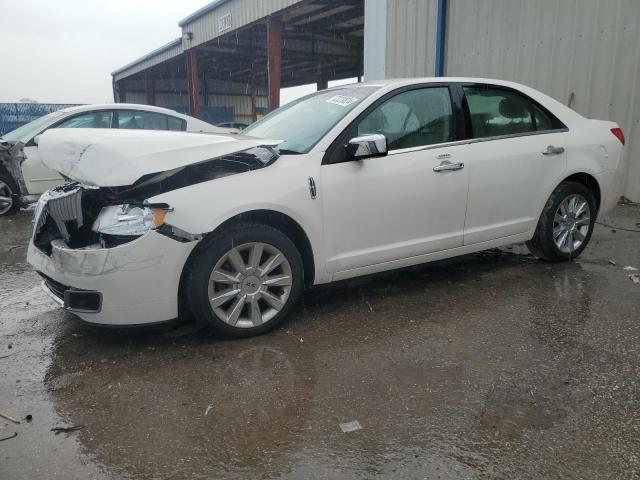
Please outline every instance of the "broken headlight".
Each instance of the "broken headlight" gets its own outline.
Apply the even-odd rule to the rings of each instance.
[[[141,235],[148,231],[158,228],[164,224],[164,218],[168,210],[128,204],[123,205],[109,206],[103,208],[94,223],[92,229],[96,232],[109,235]]]

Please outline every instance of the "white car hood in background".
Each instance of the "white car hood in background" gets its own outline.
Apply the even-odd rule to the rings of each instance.
[[[274,146],[281,142],[238,135],[222,135],[164,131],[91,129],[50,129],[39,137],[38,148],[43,163],[48,167],[71,179],[87,185],[102,187],[130,186],[145,175],[167,171],[259,146]]]

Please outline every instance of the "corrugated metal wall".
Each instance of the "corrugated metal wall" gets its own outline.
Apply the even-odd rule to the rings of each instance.
[[[437,0],[388,0],[387,9],[387,26],[386,59],[385,64],[386,78],[425,76],[432,76],[435,68],[435,55]],[[401,36],[396,34],[402,32]]]
[[[271,0],[267,1],[263,0],[231,0],[233,1],[223,3],[217,8],[203,15],[192,22],[182,26],[182,32],[191,32],[193,36],[192,40],[185,40],[183,43],[185,49],[194,47],[215,38],[226,32],[219,32],[218,27],[218,18],[230,12],[232,21],[232,30],[249,24],[290,6],[300,2],[302,0]]]
[[[52,112],[60,110],[69,107],[75,106],[78,104],[52,104],[30,103],[0,103],[0,136]]]
[[[620,124],[628,139],[626,154],[628,169],[626,196],[640,202],[640,0],[483,0],[450,0],[447,27],[447,44],[445,68],[447,76],[474,76],[500,78],[527,84],[550,95],[566,104],[573,92],[575,98],[571,106],[582,115],[592,118],[613,120]]]
[[[385,79],[386,64],[386,42],[387,0],[365,0],[364,50],[364,80],[367,81]]]
[[[616,121],[627,136],[626,163],[628,170],[626,196],[635,201],[640,201],[640,0],[448,0],[445,70],[446,76],[468,76],[506,79],[529,85],[550,95],[566,104],[572,95],[572,108],[588,117]],[[386,78],[434,75],[437,0],[365,0],[370,17],[373,13],[386,15]],[[365,57],[365,67],[373,53],[365,48],[369,59]]]
[[[216,123],[233,121],[247,123],[253,123],[250,89],[248,84],[215,80],[208,80],[207,85],[208,94],[205,102],[203,92],[202,107],[202,116],[205,121]],[[157,106],[169,108],[187,114],[188,102],[186,79],[155,79],[155,85],[156,91],[155,98]],[[128,86],[131,90],[127,91],[127,103],[147,104],[147,98],[144,88],[144,82],[139,79],[129,80]],[[257,87],[256,110],[258,114],[265,114],[268,110],[268,95],[266,87]]]

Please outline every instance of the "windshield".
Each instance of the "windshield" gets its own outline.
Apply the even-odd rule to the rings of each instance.
[[[282,153],[306,153],[335,125],[367,97],[379,88],[371,86],[358,86],[322,91],[296,100],[272,112],[243,130],[242,134],[263,138],[278,140],[285,140],[278,147]]]
[[[19,141],[26,143],[29,140],[34,136],[39,133],[41,129],[47,126],[54,119],[64,115],[64,112],[56,111],[36,119],[3,135],[2,138],[9,143],[15,143]]]

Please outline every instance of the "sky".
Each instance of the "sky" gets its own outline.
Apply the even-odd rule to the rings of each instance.
[[[108,103],[113,101],[111,72],[180,36],[178,21],[207,4],[207,0],[0,0],[0,47],[2,67],[0,78],[0,102],[15,102],[27,98],[43,103]],[[281,94],[281,104],[316,90],[315,85],[284,89]]]

